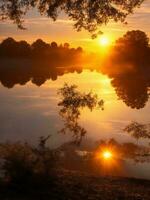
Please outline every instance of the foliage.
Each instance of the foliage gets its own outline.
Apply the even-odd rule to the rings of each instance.
[[[81,47],[75,48],[71,48],[68,43],[58,45],[55,41],[49,44],[40,39],[38,39],[30,45],[25,41],[17,41],[12,38],[5,38],[0,44],[0,81],[4,86],[8,88],[12,88],[15,84],[19,84],[23,85],[30,81],[38,86],[44,84],[47,79],[56,80],[58,76],[61,76],[68,72],[72,73],[76,71],[77,73],[81,73],[82,69],[81,64],[83,60],[83,50]]]
[[[2,20],[9,19],[13,21],[13,22],[17,24],[18,28],[24,29],[23,24],[22,26],[23,20],[23,16],[32,8],[37,8],[37,9],[41,15],[46,15],[55,21],[62,10],[71,20],[75,21],[74,26],[78,32],[83,28],[91,32],[96,31],[98,25],[107,24],[111,20],[124,22],[127,16],[132,13],[134,8],[140,6],[144,0],[127,0],[129,1],[123,0],[51,0],[53,1],[45,0],[38,0],[40,1],[34,0],[1,0],[0,7],[0,16]]]
[[[35,186],[33,185],[42,187],[48,183],[52,183],[54,176],[54,168],[58,160],[57,153],[55,150],[50,149],[45,146],[46,142],[49,137],[45,138],[41,136],[38,147],[33,147],[27,143],[24,144],[19,142],[15,143],[8,143],[0,144],[0,154],[1,164],[0,169],[3,173],[4,177],[4,180],[10,184],[16,184],[20,187],[23,186],[31,188],[30,187],[30,185]]]
[[[148,37],[145,33],[145,32],[138,30],[135,30],[131,31],[127,31],[127,33],[125,33],[123,37],[119,38],[116,42],[116,46],[128,46],[132,47],[131,46],[136,48],[139,47],[144,47],[142,48],[148,47],[149,42],[149,38]]]
[[[98,96],[96,94],[92,94],[92,92],[87,93],[82,93],[77,90],[77,86],[75,85],[73,85],[69,86],[68,84],[64,84],[64,85],[58,92],[61,97],[61,101],[58,104],[58,106],[61,106],[60,112],[59,112],[64,121],[64,127],[60,132],[65,134],[68,130],[69,131],[72,133],[73,133],[73,137],[75,138],[75,142],[80,143],[82,139],[85,135],[86,134],[86,130],[82,127],[80,126],[78,121],[80,117],[81,113],[81,109],[85,108],[86,107],[92,111],[95,107],[98,107],[102,109],[103,111],[104,107],[104,102],[101,98],[101,100],[98,100]]]
[[[114,87],[118,97],[122,100],[129,106],[133,108],[139,109],[144,107],[149,98],[150,76],[150,54],[149,39],[147,35],[143,31],[137,30],[129,31],[122,37],[117,40],[109,55],[104,62],[102,68],[101,66],[101,71],[106,74],[112,79],[111,82],[112,86]]]
[[[129,31],[122,36],[124,37],[120,37],[115,43],[107,58],[105,65],[102,69],[102,73],[103,72],[107,74],[112,78],[114,78],[120,76],[124,76],[129,74],[136,75],[140,73],[143,73],[141,74],[142,76],[144,72],[145,74],[149,68],[150,59],[149,58],[150,51],[149,44],[149,39],[145,32],[144,32],[140,30],[131,30],[133,31]],[[111,63],[114,65],[110,68]]]
[[[124,131],[130,134],[132,135],[130,136],[132,136],[137,139],[137,140],[141,138],[150,139],[150,124],[144,124],[136,122],[132,122],[124,128]]]
[[[70,60],[71,59],[77,59],[83,51],[81,47],[79,47],[75,49],[73,48],[69,48],[69,44],[67,43],[62,44],[64,45],[59,45],[55,42],[51,42],[51,44],[49,44],[45,42],[41,39],[38,39],[31,44],[32,45],[29,44],[25,41],[19,41],[19,42],[10,37],[9,37],[5,39],[0,43],[0,57],[5,58],[3,57],[16,58],[35,58],[37,59],[42,57],[49,59],[55,59],[56,57],[60,59],[65,58]]]

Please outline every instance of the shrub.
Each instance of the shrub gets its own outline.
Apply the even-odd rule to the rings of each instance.
[[[57,161],[58,161],[57,151],[56,150],[52,150],[49,148],[45,146],[45,144],[48,138],[41,137],[39,145],[36,147],[31,146],[27,143],[24,144],[19,142],[12,144],[10,143],[0,144],[0,154],[1,164],[0,169],[3,173],[3,180],[8,183],[10,184],[27,187],[30,187],[45,186],[53,183],[56,174],[54,173],[54,169]]]

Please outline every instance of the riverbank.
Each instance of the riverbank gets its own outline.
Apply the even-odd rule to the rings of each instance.
[[[112,177],[98,177],[94,175],[90,174],[73,171],[66,170],[62,170],[58,173],[58,177],[55,181],[54,185],[50,184],[50,185],[43,188],[44,189],[38,188],[27,188],[23,190],[20,188],[15,186],[11,187],[1,186],[0,189],[0,199],[3,200],[7,199],[8,200],[35,200],[33,199],[40,200],[48,200],[46,199],[55,200],[150,200],[150,181],[141,179],[130,178]]]

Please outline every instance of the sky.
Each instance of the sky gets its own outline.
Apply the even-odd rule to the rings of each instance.
[[[40,38],[49,43],[55,40],[58,44],[66,42],[70,43],[72,47],[82,46],[85,49],[92,52],[95,49],[101,48],[98,42],[98,39],[92,40],[89,33],[84,30],[78,33],[73,27],[73,22],[69,20],[65,15],[61,15],[55,23],[50,19],[46,17],[39,15],[35,10],[31,10],[25,17],[24,26],[28,29],[22,30],[17,29],[16,25],[9,21],[0,22],[0,41],[7,37],[12,37],[17,40],[27,40],[30,44],[37,39]],[[114,42],[116,38],[121,37],[126,31],[131,30],[141,30],[147,33],[148,36],[150,36],[150,27],[149,23],[150,11],[150,0],[145,0],[141,7],[135,9],[134,14],[131,14],[127,19],[128,24],[126,25],[119,23],[110,22],[109,24],[105,26],[99,27],[103,32],[105,36],[109,38],[110,42]]]

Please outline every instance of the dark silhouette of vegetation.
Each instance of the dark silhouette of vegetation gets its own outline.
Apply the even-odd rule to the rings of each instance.
[[[30,81],[34,84],[38,86],[40,86],[50,79],[54,81],[60,76],[62,76],[67,73],[73,73],[75,72],[80,73],[82,72],[82,68],[78,66],[74,65],[77,63],[70,60],[64,60],[64,62],[61,61],[56,59],[50,63],[51,62],[46,62],[42,60],[38,62],[38,61],[33,62],[31,61],[23,60],[19,60],[13,61],[5,60],[0,63],[0,81],[3,86],[8,88],[12,88],[17,84],[24,85],[28,82]]]
[[[92,200],[101,199],[109,200],[120,199],[124,199],[129,200],[133,199],[138,200],[140,199],[149,200],[149,191],[150,181],[141,179],[133,178],[117,177],[109,176],[99,176],[95,174],[82,172],[78,171],[65,170],[61,170],[58,174],[57,180],[54,187],[50,186],[50,185],[44,189],[42,187],[34,189],[35,185],[30,185],[30,191],[23,188],[23,190],[19,190],[15,187],[11,187],[0,182],[0,195],[1,199],[5,199],[9,200],[16,199],[23,200],[27,199],[30,200],[34,199],[39,200],[43,199],[48,200],[46,199],[59,200],[64,200],[69,199],[73,200],[94,199]]]
[[[47,0],[44,1],[40,0],[39,1],[33,0],[2,0],[0,3],[0,16],[2,20],[9,19],[13,21],[13,22],[17,24],[18,28],[24,29],[23,24],[23,17],[27,12],[29,10],[33,8],[37,8],[37,9],[41,15],[45,15],[55,20],[56,20],[60,12],[63,11],[71,20],[75,21],[74,26],[78,32],[83,28],[93,33],[97,30],[97,26],[100,25],[107,24],[111,20],[125,22],[126,17],[133,12],[134,8],[139,7],[144,0],[103,0],[104,1],[96,0],[89,0],[91,1],[83,0],[64,0],[66,1],[59,0],[55,0],[51,1]]]
[[[143,138],[144,139],[150,139],[150,124],[144,124],[136,122],[132,122],[124,128],[124,131],[128,133],[133,137],[138,140]]]
[[[25,41],[20,41],[18,42],[16,41],[12,38],[7,38],[3,40],[0,45],[0,58],[5,58],[3,57],[10,58],[18,58],[16,59],[25,58],[32,59],[37,58],[35,59],[40,59],[42,58],[51,60],[56,58],[62,60],[68,59],[68,60],[72,59],[77,59],[83,51],[81,47],[76,48],[78,49],[70,48],[68,43],[64,43],[64,45],[59,45],[55,42],[53,42],[50,44],[44,42],[43,40],[39,39],[38,39],[30,45]]]
[[[105,140],[100,140],[96,142],[92,150],[91,147],[88,151],[88,146],[86,146],[86,151],[82,145],[78,146],[71,142],[67,143],[56,149],[49,149],[51,148],[45,145],[50,136],[46,137],[41,137],[39,141],[39,145],[35,147],[26,143],[16,142],[18,143],[0,143],[0,157],[1,163],[0,167],[1,177],[0,183],[1,189],[5,186],[7,189],[15,191],[15,195],[21,192],[23,196],[26,195],[31,195],[46,194],[47,197],[56,197],[53,199],[57,199],[63,195],[60,194],[64,194],[62,199],[65,200],[66,199],[65,186],[65,182],[68,177],[63,177],[64,170],[74,170],[80,172],[84,172],[93,173],[96,175],[104,175],[103,172],[104,163],[102,158],[99,156],[97,159],[97,152],[100,156],[104,149],[110,149],[113,153],[113,159],[119,163],[119,168],[116,169],[116,165],[112,166],[110,175],[123,175],[119,169],[124,167],[125,161],[126,159],[130,159],[136,162],[150,162],[149,157],[144,156],[150,152],[150,149],[142,146],[137,145],[133,143],[118,143],[115,139]],[[79,179],[82,177],[78,177]]]
[[[150,54],[149,39],[145,33],[141,31],[137,30],[138,31],[130,31],[126,33],[123,37],[118,39],[115,44],[112,50],[105,63],[101,69],[101,71],[109,76],[112,80],[111,82],[113,87],[114,87],[119,99],[123,100],[126,104],[132,108],[140,109],[144,107],[149,98],[150,76]]]
[[[132,122],[126,126],[123,130],[125,132],[129,134],[138,141],[140,139],[148,139],[149,141],[150,137],[150,124],[145,124],[136,122]],[[137,158],[136,157],[137,162],[150,162],[150,148],[148,148],[148,151],[142,152],[144,151],[139,152],[139,154]],[[149,144],[150,146],[150,143]]]
[[[29,57],[31,53],[30,45],[25,41],[16,42],[13,38],[8,38],[4,40],[3,40],[0,45],[0,57],[10,57],[8,58],[15,57]]]
[[[32,45],[30,45],[24,41],[17,42],[11,38],[6,38],[0,45],[0,80],[3,85],[8,88],[12,88],[15,84],[19,84],[23,85],[30,81],[38,86],[44,84],[46,80],[50,79],[52,80],[56,80],[58,76],[62,76],[66,73],[71,73],[76,72],[80,73],[82,71],[81,64],[83,50],[80,47],[76,49],[72,48],[69,48],[69,44],[67,43],[58,46],[55,42],[48,44],[44,42],[40,39],[36,40]]]
[[[58,104],[58,106],[61,106],[60,112],[59,113],[62,118],[63,118],[64,122],[64,128],[60,130],[60,132],[65,134],[68,131],[72,133],[74,138],[75,138],[75,143],[80,144],[82,140],[86,133],[86,130],[82,127],[79,124],[79,120],[81,112],[81,108],[82,109],[86,107],[90,109],[91,111],[96,107],[98,107],[103,110],[104,108],[104,101],[101,99],[99,100],[97,95],[96,94],[92,94],[92,92],[87,93],[82,93],[77,90],[77,86],[75,85],[68,86],[70,85],[66,84],[59,90],[58,94],[61,96],[61,100]]]
[[[46,141],[47,141],[49,137],[45,138],[41,136],[38,147],[34,147],[28,144],[29,143],[24,143],[24,144],[19,142],[15,143],[6,143],[0,144],[0,155],[1,163],[0,170],[3,175],[3,179],[5,183],[23,189],[28,188],[29,190],[34,188],[39,187],[39,188],[49,186],[54,183],[53,182],[55,177],[56,179],[55,168],[58,162],[58,155],[56,150],[53,150],[48,147],[46,147]]]

